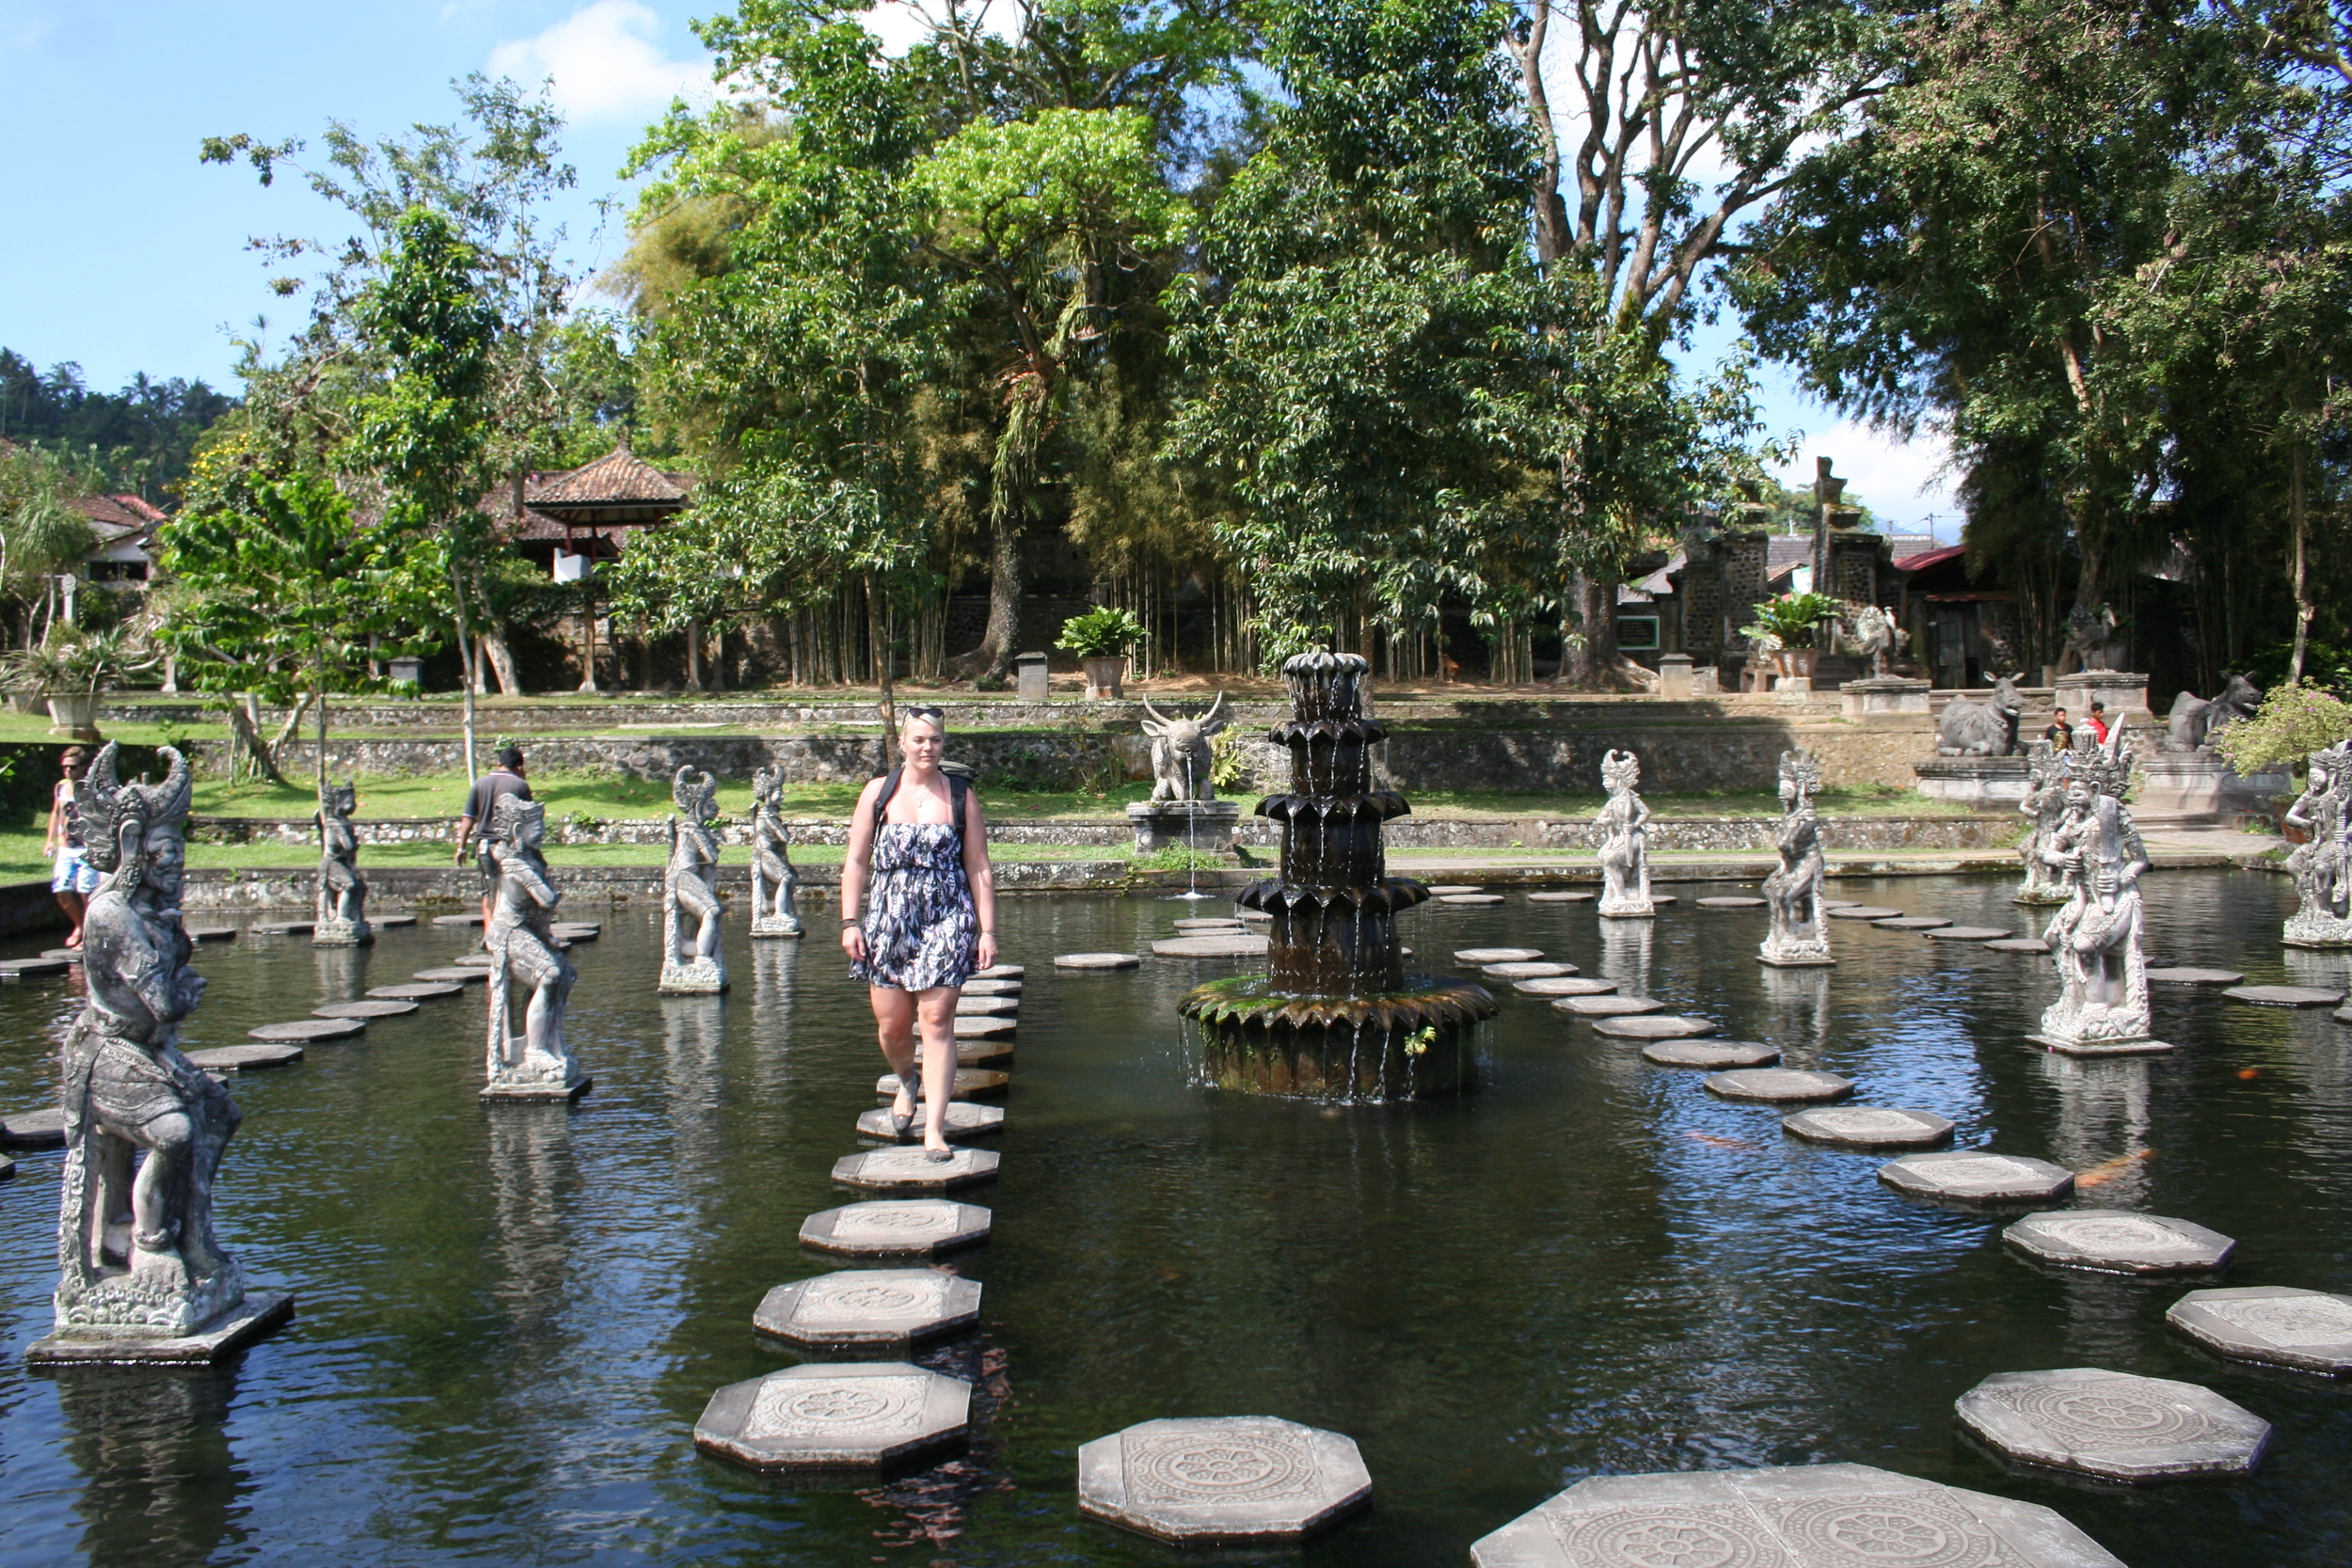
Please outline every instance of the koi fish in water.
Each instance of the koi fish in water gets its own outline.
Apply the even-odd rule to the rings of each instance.
[[[1686,1131],[1684,1136],[1710,1148],[1745,1152],[1762,1152],[1758,1146],[1745,1141],[1695,1131]]]
[[[2156,1152],[2153,1148],[2146,1148],[2105,1162],[2076,1176],[2075,1184],[2078,1188],[2099,1186],[2122,1176],[2137,1164],[2153,1157]]]

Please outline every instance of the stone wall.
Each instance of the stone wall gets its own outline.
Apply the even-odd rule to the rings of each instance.
[[[190,910],[309,909],[314,901],[315,882],[311,872],[267,869],[206,869],[188,871],[183,904]],[[484,889],[479,869],[468,865],[445,867],[382,867],[367,869],[372,909],[447,903],[459,909],[477,908]],[[1120,862],[1016,862],[996,866],[996,885],[999,892],[1120,892],[1129,886],[1129,868]],[[591,867],[556,866],[553,873],[568,911],[605,902],[660,898],[663,895],[661,866]],[[800,867],[801,895],[820,903],[830,899],[840,877],[838,864]],[[717,883],[723,895],[748,895],[748,864],[722,864]],[[813,927],[822,942],[825,924]]]

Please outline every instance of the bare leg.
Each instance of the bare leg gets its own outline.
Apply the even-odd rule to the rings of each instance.
[[[82,940],[82,929],[87,902],[86,895],[72,891],[60,891],[56,895],[57,902],[72,923],[72,928],[66,946],[78,948]]]
[[[876,1021],[881,1050],[892,1072],[896,1074],[900,1085],[893,1108],[894,1116],[912,1117],[914,1111],[915,1058],[914,1033],[916,998],[907,991],[874,986],[868,990]]]
[[[950,1148],[945,1135],[948,1105],[952,1099],[957,1055],[953,1019],[961,988],[938,987],[922,991],[919,1006],[923,1041],[923,1067],[926,1104],[924,1146],[928,1151],[944,1151]]]

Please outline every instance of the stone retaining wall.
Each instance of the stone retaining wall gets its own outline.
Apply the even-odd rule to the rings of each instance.
[[[315,899],[314,873],[268,869],[203,869],[187,871],[183,903],[190,910],[237,910],[310,908]],[[373,907],[397,907],[446,903],[466,909],[478,906],[484,888],[479,870],[470,866],[363,868]],[[1127,865],[1119,862],[1014,862],[995,866],[998,892],[1122,892],[1131,881]],[[662,867],[657,866],[555,866],[552,871],[569,910],[595,903],[662,896]],[[799,867],[802,896],[827,901],[839,879],[839,865],[813,865]],[[717,882],[722,895],[748,894],[749,867],[745,864],[721,865]]]

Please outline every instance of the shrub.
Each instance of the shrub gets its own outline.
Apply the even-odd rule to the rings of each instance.
[[[1080,657],[1104,657],[1123,654],[1146,637],[1145,627],[1128,610],[1105,605],[1065,621],[1057,646]]]
[[[2280,685],[2267,691],[2254,716],[2225,727],[2214,740],[2215,748],[2241,776],[2283,765],[2301,771],[2310,753],[2352,736],[2352,706],[2313,683]]]
[[[1752,606],[1757,620],[1742,629],[1740,634],[1764,648],[1811,648],[1820,626],[1837,619],[1841,607],[1836,598],[1817,593],[1788,594]]]

